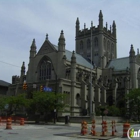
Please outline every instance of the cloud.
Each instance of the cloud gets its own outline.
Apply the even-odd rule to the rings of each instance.
[[[45,0],[42,1],[38,0],[27,0],[21,1],[17,0],[13,1],[9,0],[1,0],[0,3],[0,52],[2,52],[0,55],[0,61],[7,62],[19,66],[19,68],[15,67],[11,67],[10,65],[0,63],[0,75],[1,79],[11,82],[11,76],[16,74],[19,75],[21,66],[23,61],[27,62],[26,63],[26,70],[28,65],[29,59],[29,54],[30,48],[33,38],[37,39],[36,40],[37,50],[39,50],[45,39],[46,32],[49,34],[49,39],[52,43],[57,45],[61,30],[64,30],[64,33],[66,41],[66,49],[71,50],[71,51],[75,49],[75,26],[76,18],[79,17],[80,21],[80,29],[84,29],[84,23],[86,23],[86,27],[90,28],[92,20],[95,27],[98,25],[98,17],[100,9],[103,13],[104,23],[108,22],[108,29],[111,24],[115,20],[117,27],[117,35],[118,57],[123,57],[129,55],[130,45],[133,44],[136,51],[139,46],[140,15],[139,13],[140,1],[133,1],[129,0],[125,1],[119,0],[116,1],[104,0],[97,1],[97,0],[61,0],[55,0],[51,1]]]

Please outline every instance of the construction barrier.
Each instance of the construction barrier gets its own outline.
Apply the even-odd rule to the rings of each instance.
[[[106,133],[107,131],[108,133],[107,123],[108,122],[104,121],[104,125],[105,129],[104,127]]]
[[[24,118],[21,118],[20,121],[20,125],[24,125]]]
[[[110,136],[115,136],[115,121],[112,121],[112,135]]]
[[[102,132],[101,136],[106,136],[105,127],[105,121],[102,121]]]
[[[84,120],[81,124],[82,129],[81,127],[81,133],[82,135],[86,135],[88,131],[87,128],[87,122],[85,121]]]
[[[126,123],[123,124],[123,137],[127,137],[127,132],[130,127],[130,124],[126,122]]]
[[[6,129],[12,129],[11,124],[12,126],[12,120],[13,119],[9,118],[8,117],[6,125]]]
[[[96,135],[95,126],[95,120],[92,121],[91,133],[94,137]]]

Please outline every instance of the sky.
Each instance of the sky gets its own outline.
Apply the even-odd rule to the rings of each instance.
[[[66,41],[66,49],[71,51],[75,50],[75,24],[77,17],[79,17],[80,25],[80,29],[84,29],[84,23],[86,23],[86,27],[90,28],[92,20],[94,26],[98,26],[98,19],[99,11],[102,10],[103,16],[103,23],[105,27],[106,21],[108,24],[108,29],[115,19],[117,31],[117,58],[128,56],[131,44],[133,44],[136,54],[137,52],[137,48],[140,48],[140,13],[140,0],[0,0],[0,79],[11,83],[13,75],[20,75],[21,66],[24,60],[26,68],[26,72],[28,70],[29,56],[30,47],[33,39],[35,38],[37,47],[37,51],[39,50],[45,40],[47,33],[49,39],[53,44],[58,45],[58,39],[60,35],[61,30],[63,30]]]

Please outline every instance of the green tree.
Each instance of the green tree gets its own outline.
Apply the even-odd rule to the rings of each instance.
[[[111,116],[120,116],[120,109],[113,105],[111,106],[106,107],[108,108],[108,115]]]
[[[22,110],[24,108],[25,109],[29,107],[30,105],[30,100],[26,98],[26,94],[25,93],[23,94],[19,94],[16,96],[10,96],[6,97],[6,102],[9,106],[8,111],[10,116],[13,112],[16,113],[18,109],[19,110]]]
[[[32,105],[35,105],[35,110],[38,112],[48,112],[54,110],[54,109],[59,110],[63,108],[64,108],[65,104],[64,105],[63,101],[65,97],[63,94],[59,93],[55,94],[54,92],[33,92]]]
[[[135,117],[135,119],[140,120],[140,89],[134,89],[130,91],[129,94],[126,95],[126,100],[128,101],[129,107],[129,113],[130,117],[133,117],[131,118]]]
[[[4,109],[5,111],[5,107],[7,103],[7,99],[6,101],[7,98],[4,96],[0,96],[0,112],[2,113]]]

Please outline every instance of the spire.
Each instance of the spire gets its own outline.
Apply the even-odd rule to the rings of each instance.
[[[114,20],[113,21],[113,27],[116,28],[116,24]]]
[[[110,31],[112,34],[112,29],[110,24]]]
[[[46,34],[46,40],[48,40],[48,34]]]
[[[116,24],[114,20],[113,19],[112,29],[113,27],[112,31],[113,29],[113,34],[116,39]]]
[[[61,31],[58,44],[58,51],[63,51],[64,53],[65,49],[65,39],[64,34],[62,29]]]
[[[80,29],[80,25],[79,18],[77,16],[76,25],[76,35],[77,37]]]
[[[103,29],[103,15],[101,10],[100,9],[99,18],[99,29]]]
[[[63,30],[61,30],[60,37],[59,36],[59,41],[62,41],[62,39],[65,43],[65,40]]]
[[[36,47],[37,49],[36,45],[35,40],[34,38],[32,42],[30,49],[31,47],[30,52],[30,58],[35,56],[36,54]]]
[[[91,29],[93,26],[93,21],[91,21]]]
[[[139,55],[139,47],[137,50],[137,55]]]
[[[25,75],[25,62],[23,62],[21,68],[21,76]]]
[[[36,46],[35,39],[33,39],[32,43],[31,48],[36,48]]]
[[[108,31],[108,23],[106,21],[106,28]]]
[[[75,51],[72,52],[71,63],[76,63],[76,60]]]
[[[135,52],[132,44],[131,43],[130,53],[130,57],[133,56],[135,56]]]
[[[102,10],[100,10],[99,17],[100,18],[102,18],[103,17]]]
[[[77,16],[76,25],[79,25],[80,24],[79,19]]]
[[[84,22],[84,30],[86,28],[86,24]]]
[[[70,75],[72,82],[76,81],[76,58],[74,50],[72,53],[71,60],[71,75],[70,73],[71,77]]]

